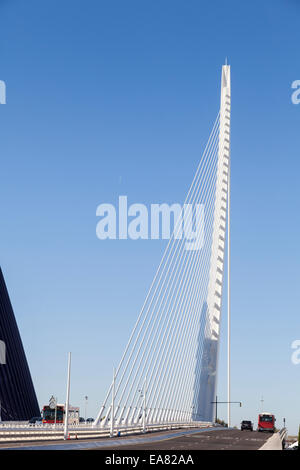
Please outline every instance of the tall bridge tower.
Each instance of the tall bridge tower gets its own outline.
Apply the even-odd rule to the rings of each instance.
[[[198,220],[191,210],[182,228],[182,217],[177,219],[172,236],[168,243],[130,337],[103,404],[93,425],[103,427],[110,426],[112,433],[114,425],[121,427],[126,425],[166,423],[188,423],[193,421],[210,422],[214,420],[214,408],[212,403],[216,395],[225,256],[227,245],[228,277],[228,401],[230,401],[230,218],[230,127],[231,99],[230,66],[226,64],[222,68],[220,108],[195,175],[183,205],[183,209],[202,207],[203,237],[191,248],[182,237],[177,236],[183,229],[190,234]],[[227,410],[230,425],[230,408]]]

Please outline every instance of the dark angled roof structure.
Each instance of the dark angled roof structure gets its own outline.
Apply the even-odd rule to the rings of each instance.
[[[20,421],[27,420],[35,416],[40,416],[40,411],[30,372],[21,339],[10,300],[1,268],[0,269],[0,387],[1,417],[2,421],[8,421],[15,420]]]

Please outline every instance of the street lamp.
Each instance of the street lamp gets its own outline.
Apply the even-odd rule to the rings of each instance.
[[[144,384],[143,388],[137,391],[140,393],[140,397],[143,398],[143,406],[142,421],[142,425],[143,433],[147,432],[146,431],[146,422],[147,418],[146,405],[146,397],[147,385],[146,378],[145,376]]]
[[[85,398],[85,424],[87,421],[87,410],[88,400],[88,396],[83,397]]]
[[[209,403],[214,404],[216,405],[215,422],[216,424],[217,422],[217,405],[220,404],[226,404],[239,403],[240,407],[242,406],[242,402],[238,401],[218,401],[217,397],[216,395],[216,400],[212,402]]]

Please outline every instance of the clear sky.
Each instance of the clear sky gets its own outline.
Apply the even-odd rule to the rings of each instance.
[[[166,244],[163,240],[120,240],[100,241],[96,236],[96,207],[103,202],[116,204],[119,195],[127,195],[130,203],[183,202],[219,107],[220,73],[226,56],[231,66],[232,88],[232,399],[243,401],[243,408],[232,406],[233,424],[238,425],[242,418],[256,421],[264,396],[264,410],[274,412],[279,427],[284,416],[290,432],[296,432],[300,419],[300,367],[291,363],[291,342],[300,338],[299,300],[299,239],[300,107],[291,103],[291,83],[300,78],[300,3],[296,0],[239,1],[163,0],[87,0],[0,0],[0,77],[7,85],[7,105],[0,105],[0,260],[29,362],[40,405],[46,404],[52,394],[65,401],[67,352],[73,352],[71,403],[84,408],[84,395],[89,396],[88,415],[95,416],[111,380],[112,367],[118,363]],[[218,394],[220,400],[226,400],[226,313],[224,309]],[[226,419],[226,407],[219,406],[220,417]]]

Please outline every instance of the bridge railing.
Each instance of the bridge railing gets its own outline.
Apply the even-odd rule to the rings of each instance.
[[[285,440],[287,436],[287,430],[286,428],[282,428],[277,432],[273,434],[272,435],[263,445],[259,450],[283,450],[285,446]]]
[[[283,428],[279,431],[279,435],[282,443],[282,447],[284,450],[285,446],[287,437],[288,435],[287,430],[285,427]]]
[[[62,424],[40,424],[33,426],[29,424],[15,424],[11,423],[10,425],[6,424],[0,426],[0,442],[28,441],[45,440],[62,440],[64,430]],[[110,433],[110,430],[106,428],[96,427],[82,423],[78,425],[69,425],[69,438],[73,439],[96,438],[109,437]],[[174,422],[170,423],[160,423],[148,424],[146,427],[146,432],[150,432],[176,429],[197,428],[203,428],[212,426],[212,423],[202,422],[197,422],[177,423]],[[120,425],[114,429],[114,436],[134,434],[143,432],[143,426],[134,424],[136,425]]]

